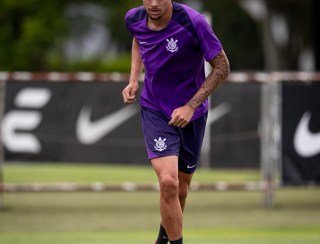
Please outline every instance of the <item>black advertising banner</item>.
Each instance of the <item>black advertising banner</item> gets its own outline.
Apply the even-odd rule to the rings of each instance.
[[[293,82],[284,82],[282,86],[282,139],[283,183],[288,185],[297,184],[320,184],[320,95],[320,83],[315,82],[311,83]]]
[[[260,159],[260,142],[258,134],[258,129],[260,114],[260,88],[261,84],[254,82],[236,83],[228,82],[219,87],[219,88],[212,96],[212,106],[211,113],[212,119],[207,122],[211,124],[211,167],[230,168],[258,168]]]
[[[140,111],[137,105],[125,106],[122,101],[121,92],[124,87],[125,83],[107,82],[16,82],[8,82],[6,98],[6,110],[3,121],[3,142],[6,152],[6,160],[15,160],[51,161],[70,162],[99,162],[110,163],[139,164],[147,162],[141,131],[140,118]]]
[[[5,111],[2,121],[2,140],[5,151],[5,157],[7,161],[56,162],[88,162],[134,164],[149,164],[141,131],[140,110],[138,104],[127,106],[123,104],[121,93],[127,82],[79,82],[7,81]],[[261,84],[256,82],[243,82],[239,83],[225,82],[211,97],[211,107],[208,119],[210,127],[210,166],[224,168],[258,168],[260,160],[260,140],[258,131],[260,116],[260,96]],[[320,83],[316,82],[305,83],[301,82],[282,82],[282,175],[284,184],[320,184]]]
[[[28,82],[8,81],[6,92],[6,108],[2,123],[3,139],[7,160],[66,162],[88,162],[134,164],[149,164],[145,148],[141,129],[140,112],[138,104],[127,106],[123,104],[121,93],[126,84],[125,82],[52,82],[36,81]],[[212,97],[211,117],[207,120],[211,127],[211,159],[210,166],[215,167],[242,167],[259,168],[259,146],[258,129],[260,100],[259,83],[250,83],[226,83],[217,90]]]

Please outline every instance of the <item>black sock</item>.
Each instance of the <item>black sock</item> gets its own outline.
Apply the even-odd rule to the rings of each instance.
[[[168,237],[166,231],[162,225],[160,225],[159,234],[157,239],[156,244],[167,244],[168,242]]]
[[[183,244],[183,238],[181,238],[181,239],[173,241],[170,241],[170,244]]]

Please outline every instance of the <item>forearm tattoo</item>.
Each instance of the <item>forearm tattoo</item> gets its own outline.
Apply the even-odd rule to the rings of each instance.
[[[216,89],[223,81],[228,75],[230,71],[229,63],[227,58],[223,51],[222,51],[209,63],[212,65],[213,69],[206,79],[203,84],[198,91],[194,96],[188,103],[189,106],[195,109],[203,103]]]

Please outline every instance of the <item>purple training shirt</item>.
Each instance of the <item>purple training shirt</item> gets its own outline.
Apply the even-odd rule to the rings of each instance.
[[[132,9],[127,13],[125,18],[127,27],[139,43],[141,56],[145,69],[145,80],[140,99],[141,106],[147,107],[155,110],[162,111],[170,120],[173,110],[186,104],[197,92],[205,80],[204,63],[204,59],[209,62],[222,50],[221,44],[204,17],[204,16],[187,6],[173,2],[173,15],[171,20],[165,28],[159,31],[150,30],[147,25],[147,13],[143,6]],[[192,120],[196,119],[204,114],[208,109],[208,101],[205,101],[195,112]]]

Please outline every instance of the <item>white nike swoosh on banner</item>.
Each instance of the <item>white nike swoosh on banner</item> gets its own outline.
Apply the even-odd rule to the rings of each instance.
[[[311,114],[309,111],[305,112],[299,123],[295,132],[294,139],[294,147],[296,151],[300,156],[305,157],[312,157],[320,153],[320,132],[316,133],[312,133],[309,128],[309,124],[311,116]]]
[[[216,107],[215,107],[209,111],[208,118],[208,122],[207,120],[208,125],[210,125],[216,121],[218,120],[225,115],[231,110],[231,106],[229,104],[225,103],[223,103]]]
[[[90,117],[91,117],[92,108],[87,106],[83,107],[79,115],[76,126],[76,134],[79,141],[84,144],[94,144],[102,138],[117,128],[128,120],[138,112],[138,108],[134,105],[130,105],[123,108],[113,113],[106,116],[95,121],[91,121]]]

